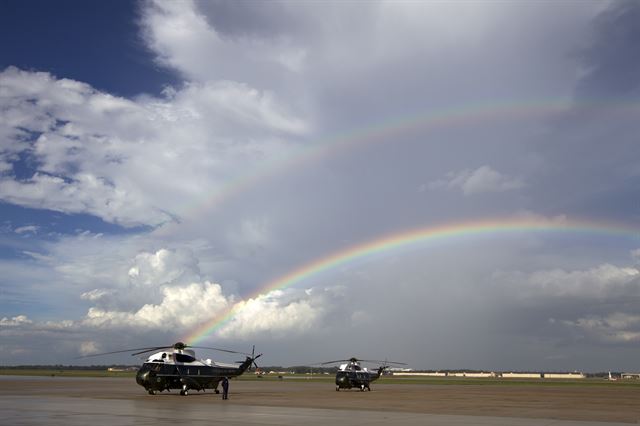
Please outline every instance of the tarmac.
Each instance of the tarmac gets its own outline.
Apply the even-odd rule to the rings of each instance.
[[[232,381],[229,401],[223,401],[220,396],[210,392],[180,396],[175,392],[150,396],[131,379],[0,376],[0,425],[173,425],[178,424],[201,425],[216,423],[232,426],[239,425],[346,425],[388,425],[501,426],[505,425],[524,426],[542,425],[565,426],[609,426],[639,423],[637,387],[627,388],[609,395],[608,387],[561,387],[559,392],[554,388],[530,386],[523,395],[501,386],[480,386],[484,398],[479,398],[477,386],[376,384],[370,392],[347,391],[337,392],[328,382],[274,381]],[[597,398],[609,404],[613,395],[619,403],[603,412],[600,406],[588,408]],[[561,410],[568,399],[574,401],[573,407]],[[443,396],[434,405],[432,400],[435,395]],[[556,400],[563,401],[554,407]]]

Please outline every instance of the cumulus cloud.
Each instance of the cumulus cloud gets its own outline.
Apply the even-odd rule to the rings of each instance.
[[[199,324],[206,318],[225,310],[231,301],[224,295],[219,284],[206,282],[180,286],[166,287],[161,288],[162,301],[157,304],[145,303],[138,309],[134,311],[120,311],[106,310],[95,307],[90,308],[86,316],[82,321],[82,325],[104,329],[118,329],[134,327],[141,327],[147,329],[162,329],[168,327],[180,330],[185,330]],[[141,299],[142,303],[146,299]]]
[[[276,291],[261,295],[238,302],[233,308],[234,316],[219,331],[219,336],[227,338],[237,336],[244,338],[257,337],[266,335],[279,338],[289,335],[304,333],[314,330],[318,330],[330,309],[331,303],[335,295],[332,289],[316,289],[316,291],[308,291],[299,296],[292,298],[291,292],[283,291]]]
[[[501,192],[523,188],[524,184],[520,179],[507,176],[495,170],[486,164],[474,170],[466,169],[459,172],[451,172],[447,173],[446,177],[429,183],[428,188],[433,189],[458,189],[462,191],[464,195],[471,195],[490,192]]]
[[[112,274],[119,272],[125,276],[114,280],[118,284],[107,287],[96,288],[83,292],[79,298],[91,304],[84,317],[52,321],[34,321],[23,315],[0,320],[0,326],[5,327],[5,333],[28,335],[35,333],[46,334],[65,332],[80,336],[92,330],[97,333],[119,332],[125,330],[138,333],[142,330],[153,332],[164,332],[169,329],[174,339],[182,337],[201,325],[226,316],[230,312],[234,313],[233,318],[217,330],[214,337],[229,339],[246,339],[264,335],[283,336],[307,331],[320,326],[339,294],[338,288],[321,289],[304,291],[290,290],[276,291],[256,296],[245,300],[223,288],[220,284],[205,280],[197,281],[201,274],[197,259],[192,252],[187,250],[162,248],[154,252],[139,252],[129,262],[129,268],[113,268]],[[87,265],[88,271],[79,270],[72,266],[64,268],[67,276],[80,280],[87,274],[91,274],[92,265]],[[52,262],[51,257],[42,261]],[[104,256],[94,261],[99,262]]]
[[[0,332],[4,335],[30,335],[34,333],[44,334],[67,331],[80,335],[92,330],[96,332],[120,332],[124,329],[140,333],[140,330],[161,332],[170,329],[174,337],[191,333],[195,328],[218,318],[223,319],[230,312],[234,312],[231,320],[225,323],[210,337],[240,340],[267,336],[277,337],[308,332],[313,329],[317,331],[325,315],[331,310],[328,303],[334,295],[331,290],[322,290],[300,294],[288,291],[278,291],[235,302],[235,296],[228,296],[224,294],[220,285],[206,281],[181,286],[163,287],[161,291],[163,297],[159,304],[146,303],[136,310],[130,311],[107,310],[96,307],[90,308],[83,319],[73,320],[35,322],[22,315],[11,318],[4,317],[0,321]],[[80,351],[82,355],[98,352],[99,348],[95,341],[81,343]],[[102,296],[101,291],[85,293],[86,300],[95,301]]]
[[[57,79],[48,73],[20,71],[14,67],[0,73],[1,132],[4,136],[0,143],[8,159],[16,159],[19,154],[32,158],[35,168],[28,178],[22,179],[5,172],[0,178],[0,199],[21,206],[72,213],[87,213],[124,226],[155,225],[172,220],[181,213],[176,207],[200,192],[213,192],[238,173],[238,166],[249,167],[256,162],[282,153],[288,147],[282,136],[306,132],[306,122],[283,110],[274,94],[253,89],[245,84],[226,81],[187,85],[179,90],[168,91],[165,98],[141,97],[135,100],[120,98],[100,92],[83,83],[66,79]]]
[[[11,318],[3,317],[0,321],[0,327],[13,327],[25,325],[34,323],[28,318],[24,315],[19,315]]]
[[[163,285],[174,283],[180,283],[191,278],[195,278],[199,276],[199,269],[197,260],[192,253],[186,250],[171,250],[162,248],[154,253],[144,252],[138,254],[133,261],[133,265],[128,272],[128,276],[131,282],[135,286],[152,287],[159,287]]]

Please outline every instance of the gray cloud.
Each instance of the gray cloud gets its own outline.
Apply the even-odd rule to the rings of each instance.
[[[142,6],[141,32],[159,64],[178,72],[185,80],[159,97],[118,98],[62,76],[8,69],[0,74],[1,200],[21,206],[92,215],[123,226],[152,225],[150,229],[127,235],[82,234],[28,242],[21,259],[4,261],[2,291],[30,303],[4,303],[0,325],[2,362],[38,361],[37,345],[49,343],[57,361],[76,354],[173,341],[235,305],[239,313],[206,339],[235,347],[257,343],[270,362],[288,364],[346,356],[393,357],[421,368],[569,369],[634,368],[638,328],[633,306],[638,289],[635,241],[615,235],[517,233],[458,237],[402,247],[347,262],[310,276],[285,290],[260,295],[260,289],[300,267],[378,237],[402,231],[495,217],[584,217],[629,222],[637,220],[637,112],[627,98],[635,90],[632,71],[635,5],[628,3],[423,3],[353,2],[324,4],[220,2],[149,2]],[[10,167],[21,154],[34,158],[33,175],[19,179]]]
[[[440,179],[429,183],[428,187],[432,189],[459,189],[466,195],[490,192],[502,192],[521,188],[524,184],[520,180],[506,176],[486,165],[474,170],[465,170],[455,173],[450,171],[444,179]]]
[[[582,62],[584,75],[578,87],[577,93],[579,98],[621,97],[631,99],[637,96],[640,83],[640,54],[635,46],[640,35],[640,6],[637,2],[629,0],[612,2],[609,8],[598,15],[593,22],[593,33],[590,43],[577,53]]]

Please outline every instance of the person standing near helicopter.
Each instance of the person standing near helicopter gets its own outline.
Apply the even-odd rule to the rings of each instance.
[[[227,401],[228,397],[229,382],[227,377],[224,377],[222,381],[222,391],[223,389],[222,395],[222,399]]]

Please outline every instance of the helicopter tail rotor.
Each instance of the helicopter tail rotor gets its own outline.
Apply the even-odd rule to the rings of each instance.
[[[251,362],[253,366],[255,366],[256,369],[259,369],[259,367],[257,363],[254,361],[258,358],[262,356],[262,354],[255,355],[255,346],[254,344],[252,348],[251,359],[252,360]]]
[[[257,359],[263,355],[264,354],[261,354],[255,355],[255,346],[254,344],[251,354],[245,354],[247,358],[243,361],[236,361],[240,363],[241,363],[240,367],[242,371],[245,371],[254,367],[254,365],[256,369],[259,369],[259,367],[255,361]]]

